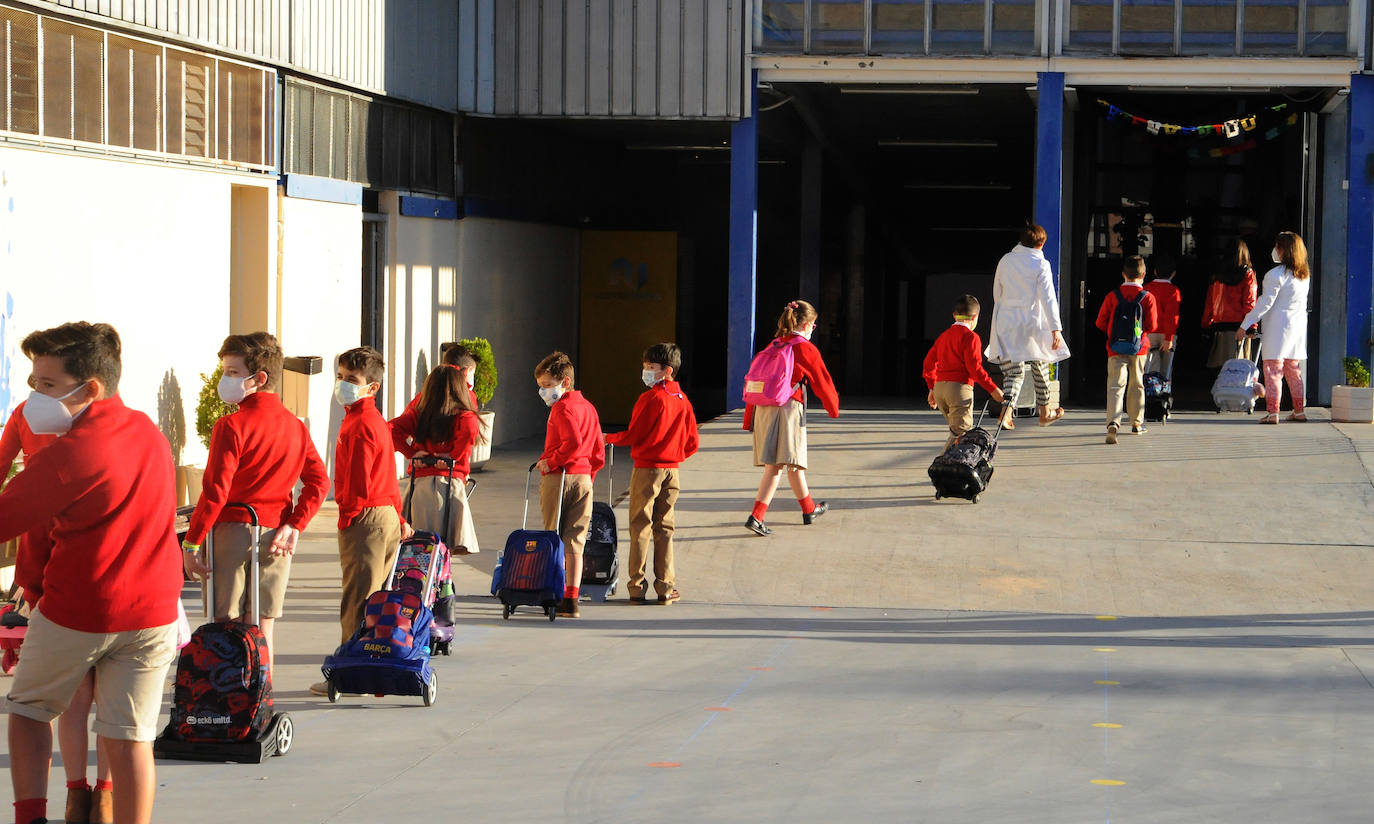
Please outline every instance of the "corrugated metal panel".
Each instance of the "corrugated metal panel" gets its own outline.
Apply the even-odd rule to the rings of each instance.
[[[669,118],[739,118],[745,68],[745,17],[748,0],[459,0],[458,102],[461,110],[495,115]]]
[[[459,45],[465,36],[471,41],[480,29],[474,16],[470,28],[460,31],[459,0],[27,0],[32,5],[64,9],[162,33],[176,39],[334,80],[366,91],[379,92],[450,111],[459,109]],[[471,5],[508,6],[517,0],[473,0]],[[465,64],[465,76],[474,77],[475,64]],[[475,56],[476,48],[462,54]]]

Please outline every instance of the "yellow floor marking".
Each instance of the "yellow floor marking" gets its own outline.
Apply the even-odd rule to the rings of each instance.
[[[1093,684],[1100,685],[1109,686],[1113,686],[1120,685],[1120,681],[1110,680],[1095,680]]]
[[[1117,648],[1103,647],[1098,648],[1094,648],[1093,651],[1101,653],[1112,653],[1117,651]]]
[[[1124,786],[1125,782],[1120,780],[1108,779],[1094,779],[1090,782],[1095,785],[1110,786]]]
[[[1117,620],[1117,617],[1112,615],[1099,615],[1094,618],[1100,621],[1113,621]]]
[[[1093,723],[1093,727],[1097,728],[1112,729],[1118,729],[1122,728],[1122,724],[1104,722]]]

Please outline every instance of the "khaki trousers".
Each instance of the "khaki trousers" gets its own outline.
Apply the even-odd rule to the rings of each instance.
[[[646,565],[649,546],[652,539],[654,564],[655,590],[660,595],[667,595],[675,589],[675,578],[672,537],[675,530],[675,504],[679,494],[679,470],[675,468],[648,468],[634,467],[630,483],[629,512],[630,545],[627,590],[630,597],[642,597],[647,589]]]
[[[563,491],[561,521],[555,521],[558,517],[558,495],[564,476],[559,472],[542,476],[540,486],[540,502],[545,530],[557,531],[564,542],[566,554],[570,557],[582,555],[589,532],[589,527],[593,506],[593,489],[591,476],[587,474],[568,474]],[[577,585],[569,580],[569,585]]]
[[[340,603],[341,640],[346,643],[361,625],[364,618],[366,599],[384,586],[397,556],[402,531],[399,517],[392,506],[367,507],[354,518],[348,526],[339,530],[337,535],[342,576],[342,587]]]
[[[1141,355],[1131,356],[1113,355],[1108,358],[1107,375],[1106,422],[1108,426],[1121,424],[1123,396],[1127,415],[1133,427],[1143,427],[1144,396],[1143,371],[1145,356]]]
[[[948,450],[960,436],[973,427],[972,404],[974,395],[972,386],[960,382],[946,381],[937,381],[933,389],[937,409],[944,415],[951,433],[944,446],[944,450]]]

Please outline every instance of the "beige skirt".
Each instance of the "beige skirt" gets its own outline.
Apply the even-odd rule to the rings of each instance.
[[[409,489],[409,478],[402,481],[402,499],[409,502],[409,522],[413,529],[438,534],[454,555],[479,553],[480,549],[464,483],[456,478],[451,483],[446,476],[424,476],[416,478],[413,498]],[[447,523],[444,523],[445,497],[449,497]]]
[[[753,454],[755,466],[776,465],[785,465],[805,470],[807,466],[807,443],[804,405],[796,400],[792,400],[783,407],[759,406],[754,408],[753,429]]]

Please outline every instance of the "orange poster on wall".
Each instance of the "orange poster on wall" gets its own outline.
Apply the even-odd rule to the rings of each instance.
[[[582,234],[581,277],[580,361],[577,365],[577,383],[597,409],[604,424],[626,424],[636,399],[645,388],[640,379],[642,352],[653,343],[675,340],[677,315],[677,235],[673,232],[628,231],[587,231]]]

